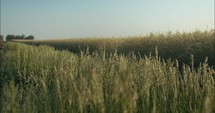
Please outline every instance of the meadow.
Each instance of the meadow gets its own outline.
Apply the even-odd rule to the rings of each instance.
[[[190,33],[178,33],[154,34],[144,37],[125,38],[85,39],[55,40],[50,41],[17,41],[4,43],[4,48],[0,57],[0,112],[3,113],[59,113],[215,113],[215,80],[214,59],[214,30],[209,31],[198,31]]]

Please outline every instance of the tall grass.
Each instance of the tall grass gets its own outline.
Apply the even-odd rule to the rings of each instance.
[[[156,46],[158,49],[158,53],[160,57],[166,60],[170,58],[173,59],[178,59],[180,67],[185,63],[190,66],[194,65],[194,67],[198,67],[201,62],[202,64],[207,56],[208,58],[208,64],[215,67],[215,34],[214,30],[201,31],[197,31],[191,32],[178,32],[174,33],[170,32],[166,33],[152,33],[146,36],[141,36],[122,38],[86,38],[78,39],[56,40],[51,40],[23,41],[28,44],[39,45],[49,45],[54,47],[60,50],[68,50],[71,52],[78,53],[89,48],[89,52],[91,53],[95,51],[106,51],[106,53],[114,53],[117,49],[117,53],[129,54],[133,51],[136,56],[141,56],[148,55],[151,51],[153,56],[154,54],[155,56],[154,49]],[[193,55],[195,60],[192,65],[191,55]]]
[[[75,54],[64,50],[60,51],[56,50],[52,47],[46,46],[32,46],[16,43],[6,43],[3,55],[1,56],[0,73],[1,80],[0,87],[0,112],[4,113],[8,112],[13,113],[24,113],[28,112],[35,113],[117,113],[177,113],[177,112],[184,113],[192,112],[191,113],[215,113],[215,72],[207,63],[207,59],[196,69],[183,64],[181,72],[179,69],[178,61],[172,62],[171,60],[165,61],[158,56],[158,51],[154,50],[156,54],[155,56],[143,56],[139,58],[134,54],[128,55],[118,54],[116,51],[108,55],[103,51],[94,52],[90,54],[88,50],[80,52],[80,55]]]

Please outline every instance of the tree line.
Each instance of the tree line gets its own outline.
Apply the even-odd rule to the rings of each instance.
[[[6,41],[17,40],[34,40],[34,36],[32,35],[27,36],[23,35],[8,35],[5,37]],[[3,40],[4,36],[3,38],[3,35],[0,35],[0,40]]]

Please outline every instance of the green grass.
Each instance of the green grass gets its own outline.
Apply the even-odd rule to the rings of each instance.
[[[0,60],[0,112],[3,113],[79,113],[178,113],[215,113],[215,70],[207,64],[207,59],[196,68],[183,65],[180,71],[178,61],[163,60],[159,57],[161,44],[170,47],[175,46],[175,48],[166,48],[168,49],[180,53],[178,46],[185,47],[189,44],[196,45],[192,42],[201,42],[199,47],[207,47],[196,50],[202,53],[205,48],[210,49],[204,53],[211,52],[211,44],[212,39],[210,33],[206,32],[207,36],[203,35],[204,38],[198,37],[205,33],[200,32],[196,38],[192,33],[190,39],[186,38],[176,39],[178,38],[162,38],[162,43],[157,39],[152,37],[145,39],[140,38],[135,40],[127,39],[117,42],[111,40],[104,46],[106,47],[114,42],[113,46],[117,45],[119,50],[107,53],[103,49],[96,52],[90,52],[92,46],[88,45],[89,49],[84,52],[77,54],[63,50],[59,51],[52,47],[46,46],[33,46],[17,43],[5,43],[4,50]],[[155,55],[142,56],[140,57],[133,54],[128,55],[117,53],[127,48],[132,49],[132,47],[142,50],[138,47],[143,47],[144,52],[144,44],[151,45],[152,42],[156,43],[159,51],[155,50]],[[70,46],[74,46],[72,41],[67,43]],[[63,42],[59,42],[66,45],[59,44],[61,46],[68,46]],[[93,45],[96,41],[100,41],[95,39]],[[126,46],[122,48],[121,44]],[[169,35],[171,37],[176,34]],[[184,36],[181,33],[179,36]],[[186,37],[189,34],[184,34]],[[175,40],[180,42],[174,42]],[[190,42],[185,40],[191,40]]]

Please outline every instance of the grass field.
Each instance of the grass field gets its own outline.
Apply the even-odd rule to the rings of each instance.
[[[147,36],[141,36],[122,38],[89,38],[75,39],[53,40],[48,40],[26,41],[19,41],[24,42],[28,44],[39,45],[49,45],[54,47],[59,50],[67,50],[74,53],[79,53],[84,50],[88,49],[90,53],[97,51],[104,51],[107,53],[114,53],[117,49],[117,53],[127,55],[134,53],[137,57],[147,55],[151,52],[152,55],[155,55],[155,49],[157,46],[158,54],[161,58],[166,60],[170,58],[173,59],[177,59],[181,67],[184,63],[190,65],[190,66],[194,65],[194,67],[198,67],[201,62],[202,64],[207,56],[208,58],[208,65],[215,67],[215,37],[214,39],[215,34],[215,30],[208,30],[204,31],[184,32],[182,33],[178,32],[174,33],[170,32],[166,33],[152,33]],[[191,55],[195,58],[194,64],[192,64]]]
[[[0,112],[5,113],[7,112],[12,113],[77,113],[215,113],[215,71],[212,66],[214,62],[214,30],[211,31],[187,33],[152,34],[143,38],[141,37],[121,39],[117,38],[107,39],[78,39],[64,40],[42,41],[24,42],[32,45],[23,44],[15,42],[9,42],[4,44],[4,49],[0,59]],[[187,62],[188,65],[181,65]]]

